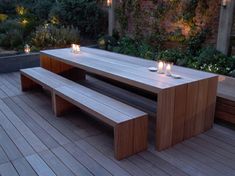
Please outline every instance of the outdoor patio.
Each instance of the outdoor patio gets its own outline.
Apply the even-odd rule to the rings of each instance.
[[[76,175],[116,175],[120,176],[129,175],[138,176],[155,175],[172,175],[176,176],[190,175],[195,176],[199,175],[212,176],[226,175],[229,176],[235,175],[235,131],[217,124],[214,125],[214,128],[198,136],[185,141],[169,149],[159,152],[155,151],[154,146],[154,139],[152,135],[149,135],[149,146],[147,151],[135,155],[119,162],[114,158],[112,129],[94,120],[89,116],[78,111],[60,118],[54,116],[51,107],[51,96],[37,91],[34,92],[30,91],[23,93],[20,88],[20,75],[18,71],[17,73],[0,74],[0,171],[1,175],[27,175],[31,176],[36,175],[59,175],[63,176]],[[113,97],[126,103],[129,103],[153,116],[155,113],[156,102],[140,96],[123,89],[107,83],[91,76],[87,76],[87,80],[83,82],[86,86]]]

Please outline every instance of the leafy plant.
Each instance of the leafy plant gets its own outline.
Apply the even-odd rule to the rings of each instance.
[[[107,13],[106,13],[97,6],[97,2],[94,0],[61,0],[56,3],[55,3],[50,12],[50,17],[54,17],[53,16],[57,17],[61,24],[66,26],[71,24],[74,26],[78,27],[80,30],[81,34],[94,37],[95,36],[106,31],[107,27]]]
[[[77,28],[71,27],[63,27],[65,26],[59,27],[56,26],[47,24],[39,27],[38,27],[32,38],[32,43],[35,47],[42,48],[64,47],[68,46],[72,43],[78,43],[80,39],[80,34]]]
[[[235,69],[235,58],[231,57],[228,57],[223,54],[219,52],[213,47],[207,47],[205,48],[204,48],[200,51],[198,56],[194,58],[193,65],[196,69],[198,69],[206,71],[220,74],[229,75],[230,72]]]
[[[174,48],[176,49],[171,49],[160,51],[157,56],[157,60],[161,60],[169,62],[172,62],[179,65],[187,65],[188,60],[189,58],[183,50],[179,48]]]
[[[7,20],[3,22],[2,22],[0,26],[0,46],[1,46],[8,49],[12,49],[16,48],[23,43],[23,29],[17,21],[13,20]]]
[[[205,42],[206,38],[206,37],[210,31],[207,29],[204,30],[198,33],[190,38],[185,42],[188,47],[187,48],[188,53],[191,55],[196,55],[198,51],[202,48],[202,44]]]

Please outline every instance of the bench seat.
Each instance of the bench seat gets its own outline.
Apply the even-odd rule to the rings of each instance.
[[[230,77],[224,76],[219,76],[219,81],[218,85],[217,98],[216,108],[215,117],[222,120],[235,124],[235,79]]]
[[[147,114],[135,108],[109,97],[76,83],[56,74],[39,67],[33,68],[21,70],[22,91],[25,91],[34,88],[38,87],[42,87],[52,92],[53,108],[56,116],[61,116],[72,108],[77,107],[103,122],[109,125],[114,128],[114,145],[115,157],[119,160],[127,157],[139,152],[143,151],[147,149],[147,135],[148,121]]]

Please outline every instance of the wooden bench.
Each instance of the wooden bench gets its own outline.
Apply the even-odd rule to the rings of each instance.
[[[215,117],[222,120],[235,124],[235,78],[228,77],[224,76],[219,76],[219,81],[218,85],[217,98],[216,108]]]
[[[137,109],[111,98],[97,92],[74,82],[56,74],[39,67],[35,68],[21,70],[22,91],[31,90],[29,89],[35,88],[42,87],[52,92],[53,108],[56,116],[60,116],[71,109],[71,108],[78,107],[84,111],[95,117],[101,121],[113,127],[114,129],[114,147],[115,155],[116,159],[120,160],[124,158],[147,149],[147,135],[148,121],[147,114]]]

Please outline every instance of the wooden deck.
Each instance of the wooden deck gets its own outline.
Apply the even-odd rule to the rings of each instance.
[[[52,176],[56,175],[61,176],[80,175],[84,176],[89,175],[94,175],[103,176],[107,175],[128,176],[167,176],[171,175],[178,176],[190,175],[195,176],[201,175],[210,176],[230,176],[235,175],[235,131],[225,127],[217,125],[211,130],[199,136],[186,141],[170,149],[160,152],[155,151],[153,145],[154,141],[150,134],[148,151],[139,154],[124,160],[118,161],[113,158],[112,135],[112,130],[97,122],[87,115],[77,111],[70,114],[62,118],[56,118],[52,113],[50,97],[44,93],[36,92],[21,93],[20,88],[19,73],[0,74],[0,175],[5,176],[23,175],[28,176],[40,175],[43,176]],[[155,113],[156,102],[137,96],[133,96],[131,93],[88,76],[88,81],[83,83],[90,87],[104,92],[120,99],[146,111],[152,115]]]

